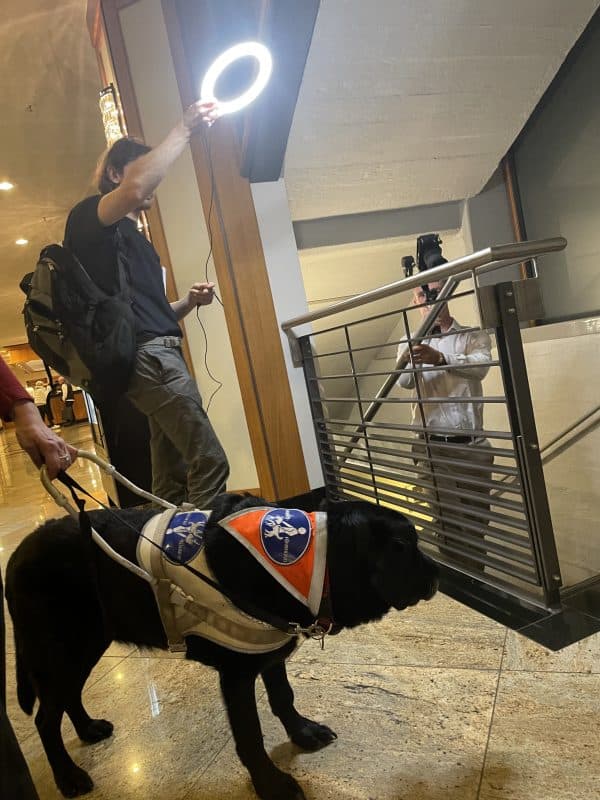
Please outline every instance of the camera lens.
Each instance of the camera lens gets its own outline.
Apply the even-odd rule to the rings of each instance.
[[[422,271],[433,268],[442,264],[447,263],[447,261],[442,255],[441,245],[442,241],[437,233],[421,235],[417,240],[417,261],[419,270]]]

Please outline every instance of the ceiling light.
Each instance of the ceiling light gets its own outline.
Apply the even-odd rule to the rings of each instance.
[[[14,188],[14,184],[8,181],[4,181],[0,182],[0,190],[3,191],[8,191]]]
[[[219,116],[236,112],[243,108],[255,100],[265,87],[269,80],[272,68],[272,58],[269,50],[263,45],[257,42],[245,42],[235,45],[222,53],[209,68],[203,80],[200,93],[201,102],[212,102],[217,103]],[[257,59],[259,67],[258,74],[253,84],[244,92],[236,98],[228,101],[219,101],[214,92],[216,83],[223,71],[235,61],[246,56],[251,56]]]
[[[24,238],[20,238],[15,241],[15,244],[22,246],[26,245],[29,243],[27,239]]]

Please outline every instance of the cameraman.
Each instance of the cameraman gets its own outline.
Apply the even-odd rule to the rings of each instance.
[[[439,534],[440,554],[473,570],[482,571],[481,565],[467,557],[450,551],[443,547],[444,541],[481,555],[481,550],[469,546],[463,539],[463,535],[483,539],[485,535],[462,525],[487,526],[486,514],[490,509],[489,489],[469,482],[473,478],[490,482],[492,475],[493,455],[489,452],[490,442],[478,432],[483,431],[483,405],[480,401],[451,403],[452,398],[483,397],[482,381],[488,373],[491,356],[491,339],[485,331],[465,329],[451,316],[447,303],[442,303],[430,338],[411,345],[411,366],[425,371],[401,373],[397,384],[405,389],[415,389],[415,377],[423,401],[422,410],[430,444],[428,453],[425,443],[419,442],[412,446],[417,466],[426,473],[426,480],[432,481],[428,496],[440,504],[433,507],[434,523],[446,533]],[[419,307],[419,313],[424,319],[430,311],[427,294],[436,297],[443,284],[439,282],[432,282],[423,287],[414,288],[412,304]],[[416,426],[423,423],[416,403],[412,410],[412,421]],[[445,465],[445,459],[467,462],[471,465]],[[460,507],[444,509],[445,503]],[[460,445],[455,453],[451,445]],[[421,459],[430,454],[431,461]],[[444,521],[446,514],[453,522]],[[442,429],[443,433],[436,434],[435,429]],[[419,439],[425,439],[424,434],[419,434]],[[398,353],[406,346],[401,344]],[[449,435],[449,429],[457,432]],[[440,398],[450,402],[439,402]]]

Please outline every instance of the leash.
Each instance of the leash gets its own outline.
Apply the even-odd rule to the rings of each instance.
[[[137,536],[148,542],[165,556],[169,556],[166,550],[118,515],[115,511],[96,498],[63,470],[56,477],[70,492],[75,508],[63,492],[59,490],[50,479],[45,465],[41,466],[40,473],[41,481],[45,489],[59,506],[65,509],[78,522],[83,533],[92,539],[106,555],[129,571],[146,581],[155,590],[159,582],[157,578],[113,549],[103,537],[93,528],[88,514],[85,509],[85,501],[78,497],[76,492],[80,492],[95,502],[120,523],[131,529]],[[308,626],[286,621],[282,618],[258,608],[245,598],[242,603],[248,614],[257,620],[290,636],[304,635],[320,642],[321,649],[324,649],[325,636],[331,633],[334,628],[330,599],[328,570],[326,570],[321,605],[317,618]],[[91,452],[78,449],[76,457],[92,461],[104,471],[139,496],[156,503],[166,509],[176,511],[178,507],[138,487],[117,471],[113,465]],[[235,606],[241,608],[239,600],[219,584],[189,565],[181,563],[180,566],[221,594]]]

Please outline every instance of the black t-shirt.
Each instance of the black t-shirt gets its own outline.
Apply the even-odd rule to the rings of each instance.
[[[101,195],[96,195],[85,199],[75,206],[70,213],[66,224],[64,245],[74,253],[95,283],[106,293],[112,294],[118,291],[118,279],[115,234],[118,223],[127,260],[129,289],[133,300],[132,305],[137,325],[137,337],[139,343],[158,336],[182,336],[176,317],[165,296],[162,269],[158,254],[143,234],[138,231],[136,223],[127,217],[110,226],[103,226],[98,218],[98,206]]]

